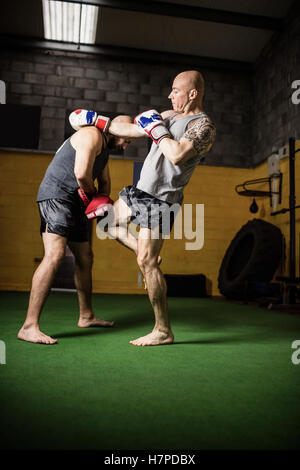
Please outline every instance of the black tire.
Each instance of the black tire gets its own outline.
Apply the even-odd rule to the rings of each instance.
[[[255,284],[262,282],[270,282],[272,279],[281,260],[283,245],[283,237],[279,228],[274,225],[259,219],[253,219],[243,226],[236,235],[230,244],[225,254],[220,268],[218,280],[218,286],[221,293],[228,298],[238,300],[255,297]]]

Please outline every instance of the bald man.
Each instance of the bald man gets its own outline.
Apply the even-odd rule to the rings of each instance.
[[[93,256],[88,235],[88,221],[85,215],[85,206],[80,196],[81,193],[91,198],[98,192],[109,197],[110,191],[110,178],[108,162],[109,150],[116,150],[125,149],[131,141],[125,137],[117,137],[110,134],[106,135],[95,127],[86,127],[79,130],[63,143],[56,153],[47,170],[39,189],[37,199],[41,221],[41,227],[40,231],[44,246],[44,257],[33,277],[28,309],[25,321],[18,334],[19,339],[34,343],[55,344],[57,340],[41,332],[39,326],[39,320],[43,306],[49,293],[56,272],[65,254],[67,244],[75,257],[75,273],[74,278],[78,296],[79,306],[79,316],[78,327],[84,328],[91,327],[112,327],[113,323],[96,317],[93,312],[91,299],[92,289],[92,260]],[[128,116],[118,116],[113,122],[131,123],[132,119]],[[98,183],[98,190],[94,185],[96,179]]]
[[[216,132],[214,124],[203,109],[204,81],[201,72],[192,70],[183,72],[175,77],[169,97],[172,103],[172,110],[164,111],[159,115],[154,109],[136,117],[135,124],[121,123],[110,123],[109,132],[117,136],[125,136],[133,138],[149,135],[153,141],[150,151],[144,162],[139,181],[136,186],[126,186],[119,194],[119,198],[114,205],[116,218],[115,226],[108,229],[111,235],[136,252],[138,264],[146,282],[149,298],[153,308],[155,317],[155,326],[149,334],[129,342],[137,346],[149,346],[171,344],[174,340],[168,313],[166,283],[159,266],[160,258],[159,254],[163,246],[164,236],[170,233],[174,220],[169,210],[175,204],[180,206],[183,202],[183,191],[196,167],[213,145]],[[137,242],[127,229],[127,224],[132,220],[141,226]]]

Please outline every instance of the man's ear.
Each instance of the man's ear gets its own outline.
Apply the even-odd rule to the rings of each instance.
[[[192,100],[196,98],[198,94],[198,91],[196,89],[192,89],[191,91],[190,89],[189,96],[190,100]]]

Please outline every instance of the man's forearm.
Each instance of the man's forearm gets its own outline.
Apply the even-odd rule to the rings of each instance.
[[[179,142],[167,137],[159,142],[159,146],[162,151],[164,155],[169,161],[175,165],[177,165],[179,162],[182,156],[181,150]]]
[[[102,182],[103,181],[98,181],[98,192],[101,194],[108,196],[110,196],[111,186],[110,181],[106,181]]]
[[[161,150],[164,155],[169,161],[175,165],[181,165],[197,154],[194,148],[192,143],[185,139],[178,141],[176,141],[171,138],[166,137],[160,141],[159,146]]]
[[[78,178],[78,177],[76,178],[79,186],[85,193],[89,194],[93,194],[97,191],[95,186],[93,180],[88,178],[89,177],[82,177]]]
[[[131,123],[115,122],[111,122],[110,125],[108,132],[113,135],[120,137],[128,138],[132,138],[143,137],[144,135],[139,131],[137,126],[136,125]]]

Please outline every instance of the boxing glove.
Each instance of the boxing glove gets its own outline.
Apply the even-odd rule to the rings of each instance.
[[[76,131],[83,127],[93,125],[100,129],[103,132],[107,132],[111,121],[109,117],[98,115],[95,111],[79,109],[72,112],[69,116],[69,121],[72,128]]]
[[[87,218],[90,219],[103,216],[106,213],[111,209],[114,203],[114,201],[109,197],[104,195],[98,194],[91,200],[91,201],[86,208],[85,213]]]
[[[79,196],[83,202],[86,208],[91,201],[96,192],[96,188],[95,190],[95,193],[89,193],[85,192],[82,188],[79,187],[77,191]]]
[[[157,145],[164,137],[170,137],[170,134],[168,130],[165,126],[162,118],[160,114],[155,110],[149,110],[142,113],[135,117],[134,122],[138,127],[138,128],[141,133],[146,133]]]

